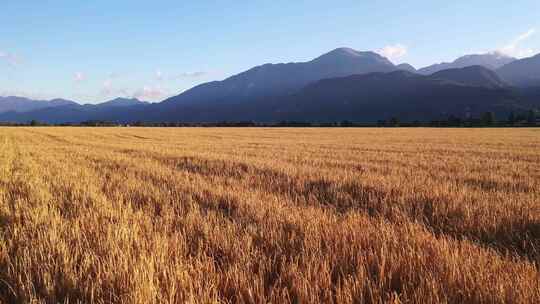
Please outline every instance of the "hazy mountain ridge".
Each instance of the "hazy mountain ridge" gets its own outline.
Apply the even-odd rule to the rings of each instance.
[[[495,52],[492,53],[482,54],[466,55],[458,58],[450,63],[446,62],[432,65],[419,69],[418,73],[426,75],[429,75],[443,70],[461,68],[478,65],[493,70],[495,70],[518,59],[511,57]]]
[[[135,98],[119,98],[121,97],[111,100],[97,104],[94,106],[103,107],[123,107],[141,105],[149,104],[149,102],[141,101]]]
[[[497,73],[501,76],[502,79],[515,86],[523,87],[540,86],[540,54],[512,62],[508,64],[497,69]]]
[[[4,97],[0,97],[0,113],[9,112],[28,112],[37,110],[45,108],[55,107],[69,105],[76,105],[77,103],[73,101],[61,99],[45,100],[35,100],[23,97],[10,96]]]
[[[510,86],[502,80],[495,72],[482,66],[476,65],[462,68],[449,69],[437,72],[430,75],[433,78],[443,79],[453,81],[464,84],[468,85],[484,87],[491,88],[504,88]]]
[[[399,70],[402,70],[410,72],[417,72],[417,69],[413,66],[409,64],[405,63],[403,63],[398,65],[395,67]]]
[[[24,113],[56,108],[58,110],[69,108],[79,109],[82,110],[92,108],[99,108],[104,109],[118,107],[125,107],[143,105],[149,104],[150,103],[133,98],[117,98],[97,104],[81,104],[74,101],[62,99],[42,100],[34,100],[29,98],[9,96],[10,97],[0,97],[0,113],[14,112],[17,113]]]

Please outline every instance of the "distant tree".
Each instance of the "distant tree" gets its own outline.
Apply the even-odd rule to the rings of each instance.
[[[399,126],[399,119],[396,117],[392,117],[390,120],[390,124],[393,126]]]
[[[461,126],[462,122],[461,118],[457,117],[453,115],[450,115],[448,118],[448,125],[451,126]]]
[[[522,113],[517,115],[516,116],[516,122],[520,122],[527,121],[527,115]]]
[[[347,120],[343,120],[340,124],[341,127],[352,127],[353,125],[353,123]]]
[[[495,121],[495,114],[492,112],[487,112],[483,114],[482,119],[482,123],[485,125],[492,125]]]
[[[513,111],[509,114],[508,119],[508,123],[510,124],[514,124],[516,121],[516,116],[514,112]]]
[[[531,109],[528,113],[527,120],[527,122],[531,123],[535,123],[536,121],[536,113],[535,111]]]
[[[29,124],[31,126],[38,126],[39,124],[40,123],[36,120],[31,120]]]

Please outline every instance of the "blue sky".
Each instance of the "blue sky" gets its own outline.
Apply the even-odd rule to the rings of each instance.
[[[0,7],[0,95],[16,95],[48,99],[58,97],[94,103],[122,96],[158,101],[203,82],[220,80],[259,64],[309,60],[335,48],[345,46],[360,50],[374,50],[386,55],[396,63],[408,62],[419,68],[440,61],[450,61],[461,55],[499,50],[521,58],[540,52],[540,0],[490,1],[479,0],[431,1],[320,0],[226,1],[174,1],[102,0],[84,1],[62,0],[3,0]]]

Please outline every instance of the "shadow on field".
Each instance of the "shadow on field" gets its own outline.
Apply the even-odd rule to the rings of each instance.
[[[146,159],[150,158],[176,170],[215,179],[233,179],[238,181],[240,186],[251,190],[258,189],[269,194],[284,196],[299,206],[322,206],[344,216],[351,211],[362,211],[374,217],[383,217],[392,222],[399,222],[404,219],[423,224],[436,235],[443,234],[458,239],[468,239],[481,245],[495,249],[503,254],[519,255],[536,262],[540,262],[540,223],[532,222],[526,218],[514,218],[505,222],[500,222],[487,228],[475,229],[463,224],[463,219],[467,217],[460,203],[441,197],[435,197],[425,193],[421,195],[409,195],[401,193],[400,189],[386,189],[364,184],[360,181],[352,180],[338,181],[322,177],[294,175],[268,168],[263,168],[240,162],[199,157],[170,157],[132,150],[124,150],[118,152]],[[211,206],[226,216],[235,218],[236,209],[229,198],[207,196],[194,198],[205,207]],[[490,182],[470,181],[469,183],[486,190],[501,186]],[[526,191],[531,189],[524,187],[518,190]]]

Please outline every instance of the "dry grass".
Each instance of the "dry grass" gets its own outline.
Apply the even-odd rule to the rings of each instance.
[[[0,301],[7,303],[223,303],[535,303],[540,297],[540,130],[524,129],[433,130],[429,129],[183,129],[1,128],[0,133]]]

